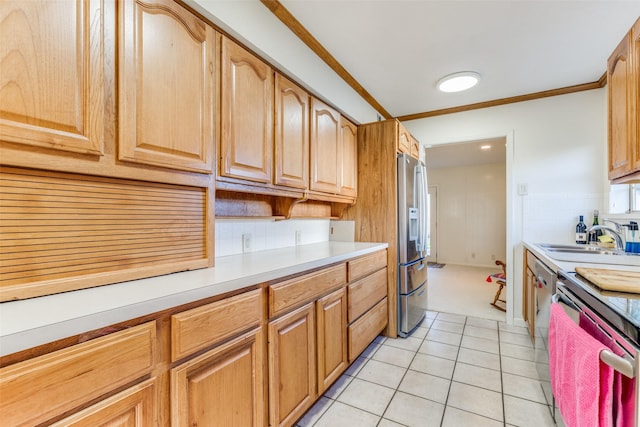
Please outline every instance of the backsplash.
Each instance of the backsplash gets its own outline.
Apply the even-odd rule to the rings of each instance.
[[[294,246],[328,241],[330,232],[330,219],[307,219],[278,221],[272,220],[248,220],[226,219],[215,219],[215,256],[219,257],[244,253]],[[242,246],[248,236],[249,241],[246,249]]]

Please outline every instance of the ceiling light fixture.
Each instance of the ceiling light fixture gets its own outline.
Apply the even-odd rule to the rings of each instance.
[[[491,145],[483,145],[479,147],[481,148],[479,149],[483,150],[487,150],[491,148]]]
[[[466,72],[459,72],[448,75],[440,79],[437,83],[437,88],[443,92],[460,92],[471,88],[477,84],[480,78],[479,73],[468,71]]]

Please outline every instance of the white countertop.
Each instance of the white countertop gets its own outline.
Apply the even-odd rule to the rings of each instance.
[[[0,357],[26,349],[187,303],[257,285],[264,282],[295,274],[377,251],[388,247],[386,243],[325,242],[216,258],[214,268],[189,271],[23,300],[0,303]]]
[[[546,265],[555,272],[562,270],[571,272],[575,270],[576,267],[586,267],[606,269],[632,271],[639,271],[640,267],[631,265],[609,264],[601,262],[595,263],[588,260],[594,260],[594,257],[599,255],[581,254],[574,254],[573,261],[557,260],[548,255],[538,243],[525,242],[523,242],[524,246]]]

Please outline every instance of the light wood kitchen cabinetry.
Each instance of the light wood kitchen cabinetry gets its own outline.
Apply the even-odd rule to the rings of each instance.
[[[316,98],[312,98],[311,105],[311,127],[310,146],[311,152],[310,159],[311,171],[310,190],[336,194],[340,192],[341,185],[342,151],[340,140],[340,116],[338,112]]]
[[[154,425],[155,389],[155,380],[149,380],[129,388],[86,409],[74,414],[51,425],[53,427],[88,427],[103,426],[150,427]]]
[[[308,93],[281,75],[276,73],[275,78],[275,145],[274,149],[275,165],[274,184],[304,189],[308,188],[309,164],[309,101],[310,97]]]
[[[313,403],[320,394],[347,368],[347,305],[346,296],[347,264],[344,263],[269,286],[269,314],[272,318],[269,323],[269,377],[270,425],[275,426],[288,426],[293,424]]]
[[[341,141],[342,155],[341,178],[340,182],[341,184],[340,194],[346,196],[357,198],[357,171],[358,167],[357,158],[357,127],[343,117],[341,119]]]
[[[127,161],[190,171],[211,173],[213,169],[216,64],[214,51],[216,40],[213,28],[172,0],[154,0],[150,2],[122,1],[118,4],[120,25],[118,37],[119,45],[119,93],[120,97],[119,120],[119,159]]]
[[[102,397],[136,380],[141,380],[152,371],[155,362],[156,344],[156,330],[155,321],[143,324],[5,367],[0,370],[0,388],[2,421],[7,425],[36,425],[54,419]],[[88,411],[98,418],[107,419],[119,417],[114,408],[120,404],[118,399],[110,399],[98,404]],[[142,403],[132,405],[148,415],[144,425],[152,425],[155,418],[154,405],[148,402],[144,396],[132,397]]]
[[[412,137],[408,131],[402,124],[398,123],[397,151],[403,153],[411,154],[411,141]]]
[[[616,48],[608,60],[607,67],[608,100],[609,104],[608,129],[608,154],[609,178],[613,183],[634,182],[640,182],[640,122],[638,115],[640,108],[640,18]]]
[[[280,318],[269,323],[269,378],[270,426],[290,426],[312,405],[317,396],[316,385],[317,378],[315,310],[315,303],[311,302],[296,310]]]
[[[264,369],[264,347],[262,327],[263,309],[262,289],[257,289],[178,313],[171,316],[171,362],[196,355],[171,369],[171,411],[172,425],[177,426],[201,425],[206,426],[226,426],[230,425],[259,426],[265,422]],[[203,355],[199,353],[208,349]]]
[[[0,2],[0,29],[2,36],[0,49],[0,140],[35,147],[41,147],[63,152],[85,153],[99,156],[104,154],[104,61],[102,1],[93,0],[82,2],[62,2],[8,1]]]
[[[263,426],[264,422],[263,363],[264,363],[262,329],[256,328],[238,337],[186,362],[171,370],[171,413],[173,426]]]
[[[358,202],[344,211],[342,219],[355,221],[355,240],[384,242],[388,244],[387,254],[388,320],[384,335],[395,338],[397,334],[397,259],[398,224],[396,204],[397,198],[397,152],[402,134],[410,141],[410,136],[396,119],[391,119],[358,126],[358,182],[367,184],[358,186]]]
[[[222,131],[220,143],[220,157],[219,174],[226,177],[237,178],[264,183],[270,183],[272,179],[273,125],[273,72],[270,66],[251,53],[228,38],[223,37],[221,58],[221,103],[221,121]]]
[[[344,287],[318,300],[316,304],[317,336],[317,370],[318,374],[317,395],[323,394],[342,373],[346,368],[348,363],[347,340],[347,293]]]
[[[523,287],[523,316],[528,325],[529,334],[533,341],[535,338],[536,298],[536,278],[534,272],[533,273],[536,257],[530,252],[526,250],[524,252],[524,272],[523,276],[524,280]]]

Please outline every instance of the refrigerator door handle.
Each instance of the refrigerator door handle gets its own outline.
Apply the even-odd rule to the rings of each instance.
[[[417,193],[417,197],[415,197],[418,207],[418,212],[419,218],[418,222],[419,226],[418,238],[416,242],[416,249],[419,251],[425,251],[426,249],[427,230],[426,215],[426,209],[427,205],[426,198],[426,169],[420,164],[418,164],[415,169],[415,178],[414,189]]]

